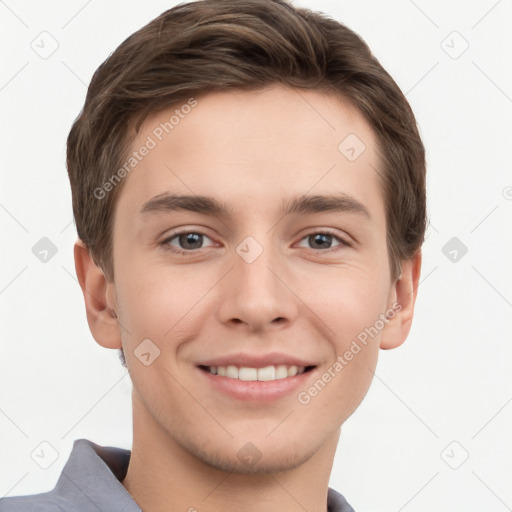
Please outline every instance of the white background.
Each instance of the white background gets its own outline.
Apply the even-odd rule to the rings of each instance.
[[[342,492],[357,511],[512,511],[512,265],[512,177],[510,152],[512,129],[512,1],[314,1],[301,0],[294,3],[328,13],[360,34],[406,94],[415,112],[428,153],[429,230],[413,328],[407,342],[399,349],[381,353],[376,377],[364,402],[344,426],[329,485]],[[76,438],[87,438],[99,444],[131,448],[131,384],[116,352],[98,347],[89,332],[81,293],[75,278],[72,250],[76,235],[72,217],[70,188],[65,168],[65,142],[70,126],[82,107],[88,83],[94,70],[128,35],[177,2],[57,1],[0,1],[2,63],[0,80],[1,124],[1,186],[0,197],[1,253],[0,280],[1,336],[0,369],[0,496],[30,494],[53,489]],[[41,237],[48,237],[59,251],[44,264],[31,251]],[[441,249],[454,236],[469,249],[457,262],[451,262]],[[59,457],[45,470],[35,462],[42,441],[52,445]],[[59,44],[56,52],[44,60],[30,46],[45,36],[47,49],[53,44],[44,30]],[[51,462],[51,449],[44,443],[47,463]]]

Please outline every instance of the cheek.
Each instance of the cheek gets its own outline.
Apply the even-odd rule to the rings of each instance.
[[[307,298],[306,303],[328,328],[329,336],[338,352],[345,350],[347,343],[354,339],[363,331],[374,324],[386,310],[389,291],[389,281],[386,276],[377,271],[372,271],[366,266],[353,266],[349,268],[341,268],[316,280],[315,292],[305,295],[306,287],[301,294]]]
[[[170,349],[174,340],[193,339],[202,323],[197,318],[203,312],[199,302],[217,282],[203,273],[177,266],[173,268],[157,263],[140,267],[134,262],[133,267],[121,269],[116,285],[119,318],[125,329],[124,341],[133,346],[147,338],[153,340],[162,351]]]
[[[348,270],[343,280],[341,275],[336,284],[330,284],[324,288],[323,296],[308,304],[313,311],[318,311],[323,324],[329,327],[323,329],[329,348],[330,354],[309,388],[300,390],[297,399],[305,414],[311,414],[313,418],[319,411],[331,410],[332,422],[325,425],[325,429],[341,424],[355,411],[367,392],[372,380],[378,357],[380,340],[380,331],[371,329],[386,310],[386,289],[378,281],[350,278]]]
[[[389,282],[386,275],[376,271],[369,271],[367,267],[340,269],[337,275],[320,281],[322,293],[310,294],[308,304],[313,312],[318,312],[321,322],[328,327],[323,329],[330,344],[330,359],[319,376],[321,380],[311,392],[318,406],[340,405],[339,414],[344,416],[344,420],[356,408],[366,393],[371,382],[378,357],[381,330],[384,324],[381,319],[387,309],[387,299],[389,291]]]
[[[373,341],[365,346],[360,346],[360,352],[355,353],[351,351],[345,352],[337,359],[336,363],[330,366],[312,386],[320,390],[316,398],[311,398],[318,401],[314,406],[318,409],[331,408],[333,412],[333,419],[335,424],[342,424],[356,409],[362,401],[369,388],[377,362],[378,354],[378,345]],[[347,358],[348,352],[352,354],[351,359]],[[321,388],[325,384],[325,391]]]

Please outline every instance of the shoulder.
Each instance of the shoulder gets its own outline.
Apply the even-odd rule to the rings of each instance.
[[[126,474],[131,451],[119,448],[98,445],[86,439],[79,439],[74,441],[72,450],[54,489],[43,493],[24,496],[17,496],[0,498],[0,512],[97,512],[101,511],[112,512],[142,512],[121,482]]]
[[[78,512],[76,508],[70,503],[68,501],[57,495],[52,491],[44,493],[24,496],[5,497],[0,499],[0,512]]]
[[[354,510],[346,500],[343,495],[342,495],[332,488],[328,487],[328,512],[355,512]]]

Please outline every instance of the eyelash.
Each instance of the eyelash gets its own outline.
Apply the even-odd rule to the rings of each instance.
[[[202,249],[184,250],[171,246],[169,242],[178,236],[191,233],[201,235],[210,238],[207,234],[199,230],[185,230],[174,233],[161,242],[161,245],[164,249],[176,254],[185,255],[193,254]],[[329,229],[315,231],[307,234],[299,240],[301,241],[313,235],[322,234],[331,236],[339,242],[341,243],[334,247],[326,249],[311,249],[311,250],[324,253],[334,252],[341,249],[343,247],[351,247],[352,245]]]

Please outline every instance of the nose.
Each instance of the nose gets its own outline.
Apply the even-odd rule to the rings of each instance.
[[[233,265],[231,270],[223,281],[220,290],[221,300],[218,312],[220,321],[230,326],[253,332],[268,328],[282,328],[292,323],[298,314],[299,305],[293,291],[292,273],[283,258],[270,249],[267,244],[259,255],[253,260],[254,255],[248,258],[244,255],[243,247],[234,252],[232,260]],[[255,251],[254,242],[249,250]]]

